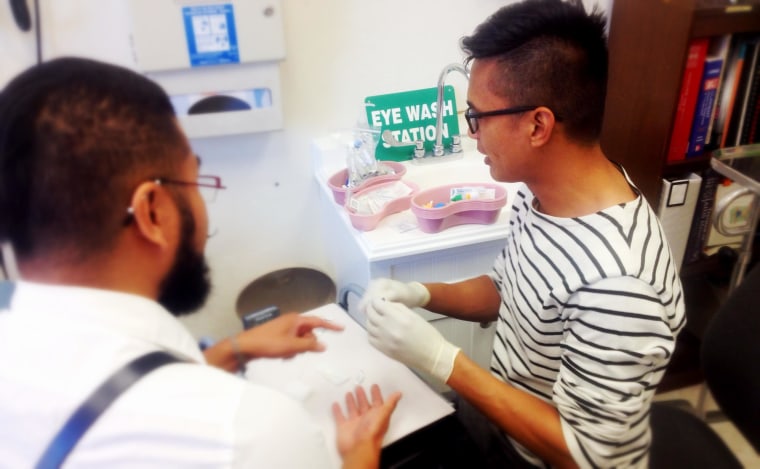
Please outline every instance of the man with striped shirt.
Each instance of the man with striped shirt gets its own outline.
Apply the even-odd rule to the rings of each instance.
[[[595,10],[587,14],[580,3],[555,0],[525,0],[500,9],[461,42],[471,65],[466,120],[495,181],[523,183],[512,205],[507,243],[489,274],[456,283],[404,283],[388,279],[372,281],[360,305],[366,314],[370,342],[389,356],[427,372],[451,386],[460,397],[458,414],[493,467],[646,467],[651,436],[648,417],[652,397],[673,352],[676,336],[685,323],[683,296],[676,266],[663,232],[652,209],[621,168],[606,158],[599,144],[607,78],[607,53],[604,17]],[[418,307],[468,321],[497,321],[490,371],[480,368],[410,308]]]

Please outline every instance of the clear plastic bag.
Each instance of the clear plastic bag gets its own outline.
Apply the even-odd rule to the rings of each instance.
[[[394,170],[388,166],[378,162],[375,157],[375,149],[377,145],[377,137],[376,132],[368,129],[357,129],[354,133],[354,137],[353,141],[347,144],[347,180],[346,184],[347,188],[357,188],[373,177],[381,176],[394,173]]]

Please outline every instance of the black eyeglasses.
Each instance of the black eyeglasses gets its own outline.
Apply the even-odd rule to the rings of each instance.
[[[220,176],[206,175],[199,175],[196,181],[183,181],[166,178],[157,178],[153,181],[157,184],[171,184],[189,186],[197,186],[206,202],[213,202],[216,198],[217,192],[227,188],[222,184]]]
[[[473,134],[477,133],[479,126],[478,120],[487,117],[503,115],[519,114],[537,109],[540,106],[517,106],[498,110],[479,112],[473,111],[472,107],[468,107],[464,114],[465,119],[468,125],[470,130]]]
[[[468,107],[464,114],[464,116],[470,129],[473,134],[477,133],[479,126],[478,119],[494,116],[517,114],[534,110],[542,106],[517,106],[498,110],[479,112],[473,111],[471,107]],[[563,120],[556,114],[554,114],[554,119],[559,122]]]

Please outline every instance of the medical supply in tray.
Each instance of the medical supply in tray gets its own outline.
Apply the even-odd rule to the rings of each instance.
[[[358,185],[349,188],[349,170],[345,168],[333,174],[328,180],[328,184],[333,194],[334,201],[340,205],[344,205],[346,197],[346,193],[349,189],[353,192],[358,191],[370,186],[377,184],[401,179],[406,172],[406,167],[403,163],[397,162],[383,162],[377,164],[383,169],[382,173],[365,179]]]
[[[506,188],[500,184],[478,183],[461,183],[440,186],[421,191],[411,199],[411,210],[417,219],[420,230],[429,233],[435,233],[453,226],[465,224],[491,224],[497,220],[501,210],[506,205],[507,193]]]
[[[449,201],[452,202],[472,200],[492,200],[496,198],[496,192],[494,188],[482,187],[452,187],[450,190],[450,194]],[[434,202],[431,200],[423,206],[426,208],[443,208],[448,202]]]
[[[387,216],[408,209],[413,195],[418,192],[418,187],[415,183],[403,181],[388,181],[383,183],[370,185],[350,195],[346,202],[345,207],[352,225],[357,229],[363,231],[374,230],[381,220]]]

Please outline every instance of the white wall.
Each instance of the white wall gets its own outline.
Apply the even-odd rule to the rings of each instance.
[[[325,253],[317,204],[318,191],[311,176],[310,141],[335,130],[351,128],[362,111],[361,104],[366,96],[435,86],[440,71],[447,63],[462,61],[458,41],[508,0],[283,0],[287,58],[281,65],[285,123],[282,131],[192,141],[196,152],[203,157],[204,172],[220,175],[228,188],[209,208],[211,223],[219,231],[206,245],[215,288],[204,309],[198,315],[183,320],[195,334],[222,337],[240,328],[234,309],[237,294],[248,282],[268,272],[290,266],[311,266],[332,275],[333,269]],[[40,0],[45,34],[45,58],[65,53],[76,53],[126,65],[131,65],[124,0]],[[12,23],[6,1],[0,5],[0,41],[4,54],[0,55],[0,84],[34,61],[33,35],[20,33]],[[463,79],[453,74],[451,82],[461,95],[467,90]],[[607,12],[612,0],[583,0],[586,5],[600,4]]]

